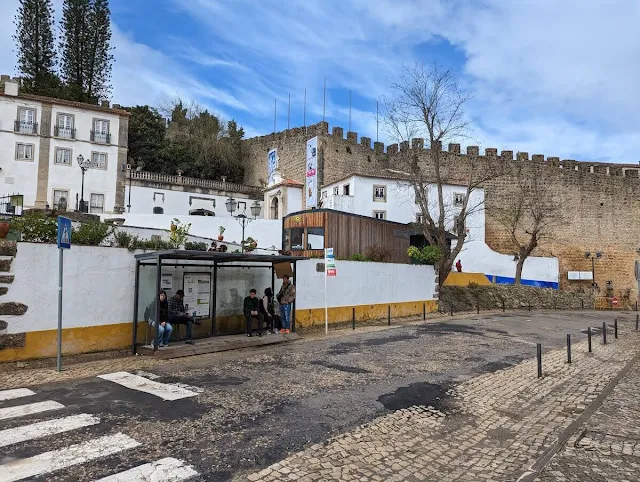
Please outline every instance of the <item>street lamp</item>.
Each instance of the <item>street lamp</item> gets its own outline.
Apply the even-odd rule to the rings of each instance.
[[[84,179],[85,173],[90,167],[91,163],[90,159],[85,159],[82,155],[78,155],[77,160],[79,167],[81,168],[82,174],[81,196],[79,206],[79,210],[84,213],[88,212],[87,206],[83,196],[84,192]]]
[[[242,201],[236,201],[233,197],[229,197],[225,203],[227,210],[231,215],[231,216],[238,220],[242,228],[241,252],[244,253],[245,229],[248,224],[259,216],[261,211],[261,204],[256,200],[250,207],[251,214],[254,218],[254,219],[248,218],[245,213],[246,211],[246,202]],[[234,216],[234,212],[239,209],[240,204],[244,205],[243,213]]]
[[[591,252],[585,252],[585,255],[587,259],[591,258],[592,264],[592,288],[595,289],[597,285],[596,286],[595,277],[595,261],[596,257],[598,259],[602,257],[603,253],[599,251],[596,251],[593,256]]]
[[[128,213],[130,213],[131,203],[131,198],[132,178],[132,171],[130,167],[129,168],[129,186],[128,199],[128,203],[127,207]],[[142,169],[144,164],[142,162],[140,165],[136,166],[135,171],[139,173]]]

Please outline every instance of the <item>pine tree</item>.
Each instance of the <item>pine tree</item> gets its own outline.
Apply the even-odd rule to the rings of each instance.
[[[67,88],[67,97],[72,100],[85,101],[85,64],[90,35],[88,29],[88,18],[91,6],[91,0],[64,0],[63,6],[62,23],[60,29],[60,51],[62,55],[61,68],[61,74]]]
[[[44,95],[55,95],[55,90],[59,88],[60,82],[54,72],[55,62],[55,52],[53,36],[53,9],[51,0],[20,0],[20,4],[15,18],[16,32],[13,37],[17,45],[18,69],[23,79],[23,88],[28,92]]]
[[[109,97],[111,89],[110,83],[113,59],[110,43],[111,37],[110,14],[108,0],[93,0],[88,17],[89,44],[87,54],[85,58],[85,78],[84,91],[88,101],[95,102]]]

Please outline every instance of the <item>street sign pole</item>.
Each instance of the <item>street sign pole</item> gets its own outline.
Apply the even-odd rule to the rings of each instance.
[[[324,278],[325,290],[325,334],[328,334],[328,306],[327,281],[328,277],[332,276],[336,276],[337,272],[333,250],[333,248],[325,248],[325,274]]]
[[[58,295],[58,316],[57,339],[57,370],[59,373],[62,369],[62,311],[63,289],[63,253],[65,249],[71,249],[71,235],[72,229],[71,220],[67,218],[60,216],[58,217],[57,236],[57,243],[59,251],[59,272]]]

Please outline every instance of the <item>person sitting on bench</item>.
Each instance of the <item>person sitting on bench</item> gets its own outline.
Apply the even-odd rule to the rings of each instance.
[[[169,316],[168,311],[168,304],[166,292],[164,290],[159,293],[159,318],[160,322],[157,328],[157,338],[152,343],[157,347],[163,346],[168,346],[172,331],[172,327],[168,320]],[[150,328],[155,331],[156,324],[155,320],[156,316],[156,299],[146,308],[144,315],[149,324]]]
[[[262,336],[262,318],[259,311],[260,300],[256,296],[257,291],[255,289],[251,289],[249,295],[244,300],[243,309],[243,313],[245,317],[246,325],[246,332],[248,337],[252,337],[252,322],[254,318],[258,320],[258,336]]]
[[[192,337],[192,326],[194,323],[199,324],[201,323],[193,319],[193,317],[186,313],[183,301],[184,295],[184,290],[178,290],[174,296],[169,301],[169,322],[174,325],[177,324],[186,324],[186,331],[185,344],[194,344]]]
[[[266,326],[267,333],[271,332],[276,333],[278,329],[276,322],[276,318],[274,306],[274,300],[273,293],[271,288],[266,288],[262,299],[259,306],[259,310],[262,317]]]

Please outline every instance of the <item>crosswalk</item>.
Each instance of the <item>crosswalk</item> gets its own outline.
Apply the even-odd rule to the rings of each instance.
[[[47,400],[29,403],[28,397],[37,396],[36,392],[25,388],[0,390],[0,421],[5,428],[0,431],[0,482],[16,482],[41,477],[46,481],[49,474],[60,475],[61,471],[141,447],[141,443],[130,436],[119,432],[97,436],[89,435],[90,431],[78,432],[101,424],[101,417],[86,413],[69,414],[68,411],[76,407],[68,407],[54,400]],[[186,481],[197,476],[196,470],[176,458],[167,457],[132,467],[127,470],[98,479],[94,482],[177,482]],[[162,383],[124,372],[99,377],[105,380],[170,401],[198,395],[185,388]],[[45,450],[27,457],[3,457],[5,451],[18,444],[31,443],[49,448],[61,444],[57,443],[47,447],[48,441],[61,436],[64,444],[66,434],[77,433],[73,443],[54,450]],[[20,453],[24,453],[24,446],[20,446]],[[86,433],[88,440],[82,440]]]

